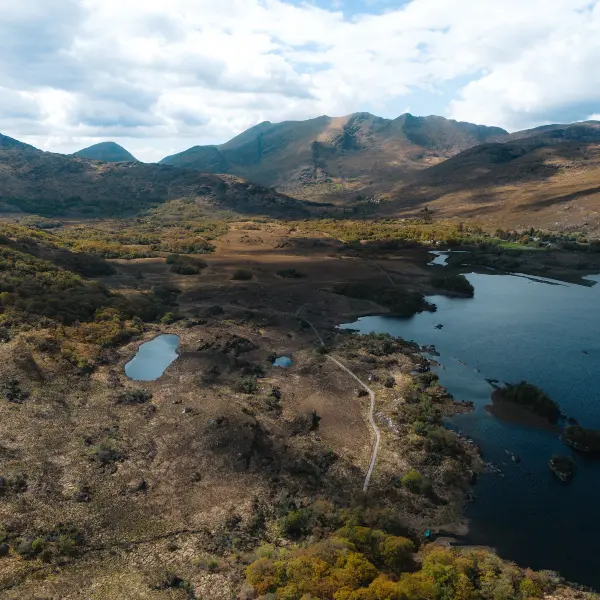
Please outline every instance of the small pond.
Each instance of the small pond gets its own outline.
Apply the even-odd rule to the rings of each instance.
[[[278,358],[273,362],[273,366],[287,368],[291,366],[292,366],[293,362],[290,357],[283,356]]]
[[[447,261],[450,255],[454,253],[458,254],[459,253],[466,253],[466,251],[460,251],[456,250],[454,251],[447,250],[445,251],[430,251],[428,252],[436,257],[432,261],[427,264],[430,266],[436,265],[443,266],[447,266]]]
[[[137,381],[154,381],[161,377],[169,366],[177,359],[178,355],[177,351],[180,344],[180,340],[179,336],[170,334],[163,334],[141,345],[136,355],[130,362],[125,365],[125,372],[128,377]]]
[[[448,252],[432,251],[428,252],[436,257],[432,261],[427,264],[430,266],[437,265],[446,266],[449,255]]]

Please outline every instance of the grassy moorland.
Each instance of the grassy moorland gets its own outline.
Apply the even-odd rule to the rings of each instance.
[[[425,309],[424,296],[434,289],[419,246],[386,258],[354,255],[331,234],[268,219],[236,220],[229,214],[208,215],[186,202],[174,201],[134,220],[79,221],[30,217],[19,222],[4,220],[0,234],[0,300],[2,304],[0,356],[0,594],[3,598],[76,597],[85,589],[93,599],[150,598],[376,599],[523,598],[570,594],[557,575],[524,571],[484,549],[452,551],[424,541],[425,530],[464,533],[463,504],[482,462],[475,448],[443,425],[445,417],[468,408],[450,398],[432,373],[415,374],[425,363],[417,345],[387,336],[357,336],[334,327],[364,313]],[[124,367],[140,346],[160,333],[175,333],[182,339],[179,357],[157,382],[135,382],[125,376]],[[382,442],[368,493],[361,492],[372,445],[365,400],[357,383],[325,356],[328,351],[373,388]],[[324,338],[326,349],[318,349],[312,329],[294,315],[300,307]],[[271,366],[277,356],[292,356],[289,370]]]

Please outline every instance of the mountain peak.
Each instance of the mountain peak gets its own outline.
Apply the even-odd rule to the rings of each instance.
[[[106,162],[139,162],[135,157],[124,148],[115,142],[108,141],[104,142],[98,143],[74,153],[73,156]]]

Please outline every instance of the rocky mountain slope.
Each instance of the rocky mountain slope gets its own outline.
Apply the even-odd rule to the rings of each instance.
[[[546,227],[554,229],[570,228],[600,231],[600,121],[569,125],[554,125],[511,134],[501,142],[487,143],[471,148],[444,162],[420,172],[412,183],[387,186],[383,182],[372,187],[371,192],[386,195],[390,202],[382,205],[382,213],[399,215],[420,210],[426,207],[441,216],[476,219],[483,222],[498,223],[518,227]]]
[[[419,117],[405,114],[393,120],[381,118],[367,113],[356,113],[344,117],[334,118],[323,116],[305,121],[291,121],[280,123],[263,122],[219,146],[196,146],[186,151],[163,159],[161,163],[195,170],[233,174],[254,180],[300,198],[311,199],[349,199],[361,194],[361,190],[374,181],[405,182],[411,173],[436,164],[472,146],[507,135],[503,129],[458,122],[435,116]]]
[[[135,214],[157,204],[180,198],[193,198],[208,207],[235,211],[244,214],[254,214],[293,218],[306,216],[307,211],[301,202],[268,188],[228,175],[220,176],[155,164],[102,162],[44,152],[5,136],[0,136],[0,212],[28,212],[49,216],[113,216]]]
[[[73,154],[74,156],[91,160],[96,160],[106,162],[138,162],[134,156],[124,148],[117,143],[108,141],[110,142],[102,142],[83,149]]]

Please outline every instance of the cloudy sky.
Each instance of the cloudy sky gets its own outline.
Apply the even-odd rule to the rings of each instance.
[[[116,140],[143,160],[152,161],[197,144],[220,143],[258,122],[309,118],[325,114],[336,116],[364,110],[391,119],[405,112],[420,115],[433,114],[515,130],[552,122],[568,122],[600,116],[600,0],[4,0],[0,0],[0,132],[52,151],[71,152],[98,141]]]

